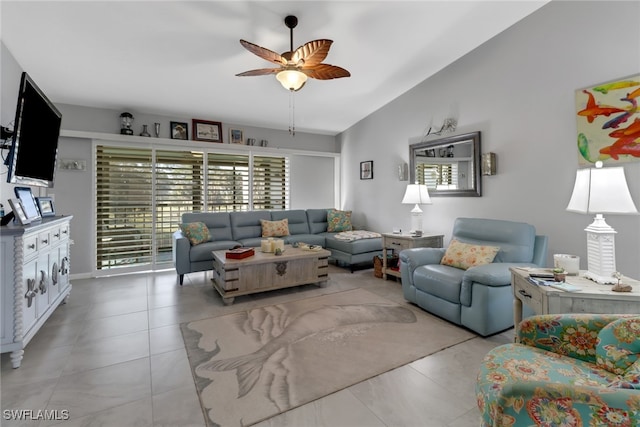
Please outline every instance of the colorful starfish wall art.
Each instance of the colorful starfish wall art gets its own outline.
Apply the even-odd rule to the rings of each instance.
[[[579,164],[583,166],[592,164],[599,160],[605,163],[616,163],[636,161],[640,161],[640,112],[638,108],[638,102],[640,98],[640,74],[617,80],[582,89],[576,91],[577,131],[577,144],[579,155]]]

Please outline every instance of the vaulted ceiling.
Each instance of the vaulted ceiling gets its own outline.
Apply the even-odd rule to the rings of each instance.
[[[285,130],[289,126],[290,102],[294,101],[296,130],[333,135],[341,132],[544,5],[547,1],[173,1],[4,1],[0,2],[2,40],[24,70],[28,72],[54,102],[172,116],[196,118]],[[334,41],[325,62],[343,67],[351,72],[351,77],[325,81],[311,80],[292,98],[273,76],[235,77],[240,72],[274,65],[246,51],[238,41],[243,39],[280,53],[289,50],[289,30],[282,21],[289,14],[297,15],[299,22],[294,31],[294,48],[310,40],[326,38]]]

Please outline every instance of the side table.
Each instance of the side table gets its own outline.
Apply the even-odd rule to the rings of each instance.
[[[514,324],[517,328],[522,318],[522,309],[523,303],[530,307],[536,314],[590,313],[603,314],[635,314],[640,313],[640,281],[626,277],[621,282],[632,286],[632,292],[615,292],[611,290],[612,285],[599,284],[583,277],[584,271],[580,272],[578,276],[566,276],[566,283],[580,289],[570,292],[546,286],[541,286],[531,283],[528,279],[530,270],[526,268],[511,267],[511,281],[514,298]]]
[[[402,250],[406,249],[424,247],[430,247],[439,248],[443,247],[443,241],[444,235],[440,234],[423,234],[420,238],[409,234],[389,233],[382,233],[382,246],[383,254],[382,277],[386,280],[388,275],[400,278],[401,276],[400,272],[388,268],[387,261],[387,251],[392,250],[398,253]]]

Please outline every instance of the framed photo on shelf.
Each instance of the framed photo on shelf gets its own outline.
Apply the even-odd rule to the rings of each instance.
[[[21,202],[22,209],[27,219],[31,222],[41,219],[41,215],[36,203],[36,201],[30,187],[14,187],[14,191],[16,196]]]
[[[31,221],[27,217],[25,213],[24,209],[19,199],[16,198],[12,199],[7,199],[17,222],[21,225],[28,225]]]
[[[360,162],[360,179],[362,180],[369,179],[373,179],[373,161],[362,161],[364,162]]]
[[[170,131],[171,139],[188,140],[188,123],[184,122],[180,122],[170,121]]]
[[[195,119],[192,119],[193,133],[193,139],[197,141],[201,141],[221,143],[223,142],[222,135],[222,126],[220,122]]]
[[[238,129],[229,129],[230,139],[231,140],[229,140],[231,144],[243,144],[243,131]]]
[[[42,217],[51,217],[55,216],[55,210],[53,201],[51,197],[36,197],[36,201]]]

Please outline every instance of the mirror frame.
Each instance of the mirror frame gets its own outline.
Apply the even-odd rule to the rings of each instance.
[[[432,197],[446,196],[467,197],[479,197],[482,195],[481,174],[481,142],[480,131],[473,132],[427,141],[417,143],[409,145],[410,173],[410,183],[415,183],[416,175],[416,154],[418,150],[429,149],[436,149],[446,147],[451,144],[466,141],[472,142],[472,161],[474,181],[474,188],[453,190],[449,189],[445,190],[441,190],[429,189],[429,195]]]

